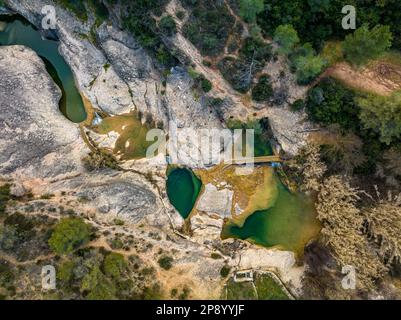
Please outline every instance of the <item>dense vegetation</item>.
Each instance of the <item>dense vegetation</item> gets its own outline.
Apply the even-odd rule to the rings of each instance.
[[[253,87],[252,92],[252,99],[258,102],[268,102],[272,96],[273,94],[273,89],[270,82],[270,78],[269,75],[261,75],[259,78],[258,83]]]
[[[99,236],[95,227],[90,227],[71,209],[66,210],[61,206],[57,209],[51,203],[27,200],[22,199],[16,200],[22,213],[14,212],[15,208],[11,207],[7,215],[0,217],[0,251],[2,258],[0,258],[0,299],[87,299],[91,300],[108,299],[158,299],[162,297],[162,289],[155,276],[156,270],[134,255],[111,252],[102,247],[98,248],[91,247],[88,241],[90,236],[94,238]],[[57,286],[55,290],[43,291],[37,278],[43,265],[52,265],[56,268]],[[62,216],[69,215],[59,221],[46,214],[57,212]],[[18,265],[8,260],[24,262]]]
[[[176,61],[164,44],[161,38],[161,34],[166,33],[170,36],[175,30],[175,23],[173,24],[172,18],[166,17],[161,18],[159,27],[152,15],[159,17],[162,16],[164,7],[167,3],[167,0],[140,0],[136,1],[122,0],[121,2],[125,8],[125,13],[123,16],[123,23],[125,28],[132,33],[142,46],[154,54],[159,62],[163,65],[167,66],[174,65]]]
[[[298,33],[302,42],[308,42],[312,43],[315,49],[321,49],[325,41],[329,39],[338,39],[342,40],[349,32],[349,30],[343,30],[341,22],[344,16],[341,12],[342,8],[346,5],[354,5],[357,10],[357,27],[361,27],[365,22],[372,26],[379,24],[388,25],[394,36],[394,46],[401,49],[401,26],[399,22],[401,19],[401,2],[397,0],[371,1],[361,0],[326,0],[322,1],[314,0],[294,0],[290,1],[274,0],[265,0],[265,8],[258,16],[257,22],[263,30],[265,34],[272,36],[277,27],[284,24],[292,24]]]
[[[221,53],[226,44],[228,38],[233,29],[234,23],[235,22],[234,18],[229,12],[224,2],[211,0],[199,0],[195,1],[189,0],[184,0],[183,4],[192,10],[190,17],[183,30],[184,34],[200,51],[204,55],[211,56],[215,56]]]
[[[82,219],[76,218],[64,218],[57,224],[49,240],[49,244],[53,251],[59,254],[65,254],[70,253],[81,245],[82,245],[88,242],[90,237],[90,228]]]
[[[4,214],[6,206],[7,203],[10,198],[10,186],[7,184],[0,186],[0,216]]]
[[[296,73],[297,82],[302,85],[310,83],[313,80],[320,74],[327,63],[321,56],[316,54],[316,52],[309,43],[302,45],[299,44],[300,41],[297,32],[292,25],[281,25],[276,28],[274,35],[274,40],[279,46],[278,52],[287,56],[292,70]]]
[[[390,192],[385,196],[378,193],[373,197],[354,185],[353,179],[345,175],[331,174],[326,166],[320,159],[320,146],[312,141],[303,150],[297,158],[295,166],[299,168],[303,181],[300,188],[310,191],[316,198],[317,219],[322,223],[322,229],[319,239],[308,248],[305,260],[309,266],[307,275],[304,279],[304,287],[306,296],[324,299],[337,299],[368,298],[367,293],[379,289],[388,296],[392,294],[386,291],[386,277],[390,273],[397,278],[400,254],[399,228],[401,221],[401,209],[399,201],[392,197]],[[356,290],[344,290],[341,285],[341,268],[348,265],[354,267],[356,272]],[[372,180],[362,186],[366,188],[368,184],[373,184]]]
[[[348,89],[333,79],[326,79],[309,91],[306,103],[306,110],[311,120],[329,127],[328,134],[320,135],[318,139],[323,146],[323,155],[329,155],[324,159],[336,167],[340,165],[344,170],[346,167],[357,168],[357,172],[374,173],[377,162],[382,160],[382,153],[400,142],[401,112],[398,92],[390,97],[382,97],[371,94],[365,94]],[[348,149],[348,155],[352,157],[342,165],[339,157],[349,157],[343,154],[345,149],[358,146],[358,150]],[[336,153],[331,152],[333,145],[336,145]],[[364,156],[364,160],[361,164],[361,152]],[[341,144],[345,139],[347,143]],[[332,126],[338,125],[339,129]],[[342,146],[339,151],[338,146]]]
[[[270,45],[257,38],[248,37],[244,42],[242,47],[239,52],[238,58],[226,57],[219,62],[218,66],[223,76],[232,86],[236,90],[242,93],[248,92],[252,85],[254,75],[262,70],[266,62],[270,59],[272,54]]]
[[[347,35],[343,43],[343,51],[346,59],[351,63],[355,65],[360,65],[364,64],[370,60],[379,57],[380,55],[391,47],[392,39],[392,35],[388,26],[381,26],[377,25],[370,30],[367,24],[365,24],[359,28],[352,34]]]

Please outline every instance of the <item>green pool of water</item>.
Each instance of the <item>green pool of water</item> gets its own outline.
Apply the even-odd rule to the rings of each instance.
[[[167,191],[168,197],[172,205],[173,205],[185,220],[188,217],[194,206],[200,192],[202,184],[200,180],[197,178],[193,172],[187,169],[177,168],[172,169],[168,172],[167,187]]]
[[[222,229],[222,238],[237,238],[250,241],[256,244],[268,247],[278,247],[285,250],[289,250],[301,254],[307,242],[317,236],[320,230],[320,226],[316,218],[316,214],[313,201],[304,195],[292,193],[277,179],[278,196],[273,201],[269,209],[255,212],[246,219],[242,229],[229,220]]]
[[[0,22],[6,23],[5,29],[0,32],[0,45],[23,45],[32,49],[44,60],[48,71],[62,91],[63,95],[60,104],[60,111],[70,120],[76,123],[84,121],[87,117],[81,96],[75,85],[74,77],[71,70],[59,52],[59,42],[41,38],[41,34],[31,24],[21,17],[9,17],[0,15]]]

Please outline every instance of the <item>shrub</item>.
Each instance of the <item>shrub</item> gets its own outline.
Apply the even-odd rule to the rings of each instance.
[[[262,0],[241,0],[239,1],[240,9],[240,14],[243,19],[248,22],[255,22],[257,14],[258,14],[263,11],[264,7],[264,1]]]
[[[159,266],[164,269],[167,270],[171,269],[172,268],[173,258],[168,256],[163,256],[165,257],[161,257],[158,261]]]
[[[233,28],[235,21],[234,17],[229,12],[224,2],[211,0],[199,0],[194,3],[184,3],[184,5],[194,6],[191,14],[183,29],[184,34],[198,49],[203,55],[211,56],[215,56],[222,52],[225,46],[230,33]]]
[[[346,59],[351,63],[357,65],[361,65],[365,63],[369,60],[378,57],[391,47],[393,37],[388,26],[381,26],[377,25],[370,30],[367,24],[364,24],[363,26],[357,29],[354,33],[347,36],[343,43],[343,49]]]
[[[201,82],[201,86],[203,91],[206,93],[212,90],[212,84],[208,79],[204,78],[203,78]]]
[[[178,19],[183,20],[185,17],[185,12],[183,11],[178,11],[176,14],[176,16]]]
[[[259,79],[258,83],[252,90],[252,99],[258,102],[266,102],[272,97],[273,93],[273,89],[270,82],[270,78],[269,75],[261,75]]]
[[[87,11],[83,0],[57,0],[57,2],[58,2],[66,8],[73,13],[80,19],[84,21],[88,19]]]
[[[300,99],[299,99],[295,101],[291,104],[291,109],[294,111],[299,111],[303,109],[304,109],[305,105],[305,104],[304,100]]]
[[[101,271],[96,265],[91,271],[91,272],[86,275],[82,281],[81,286],[81,292],[86,293],[86,299],[91,300],[108,300],[115,299],[116,289],[114,283],[109,280]]]
[[[271,58],[271,46],[258,39],[248,37],[240,50],[238,59],[231,57],[224,57],[218,64],[218,68],[223,76],[231,85],[234,89],[242,93],[246,93],[250,89],[254,75],[262,70],[267,61]]]
[[[5,213],[6,205],[10,198],[10,185],[6,184],[7,185],[0,186],[0,216]]]
[[[231,268],[229,266],[225,265],[225,267],[224,265],[220,271],[220,274],[222,278],[227,278],[227,277],[229,274],[231,270]]]
[[[60,265],[57,269],[57,279],[61,281],[65,284],[67,284],[71,281],[73,274],[73,270],[75,266],[75,263],[72,261],[66,261]]]
[[[288,25],[281,25],[276,28],[274,36],[274,41],[280,46],[279,51],[282,54],[289,54],[293,49],[300,41],[297,31],[294,29],[292,25],[286,24]]]
[[[175,21],[173,17],[169,15],[162,17],[159,23],[159,27],[162,33],[163,33],[169,36],[174,35],[172,34],[176,33],[177,29]]]
[[[90,238],[90,227],[80,218],[64,218],[59,221],[56,226],[48,242],[52,250],[58,254],[66,254],[71,252],[81,245],[82,245],[88,242]]]
[[[311,120],[319,123],[325,125],[338,123],[343,129],[352,129],[357,132],[359,126],[359,121],[358,116],[360,108],[356,104],[354,100],[355,96],[353,91],[344,87],[338,82],[332,79],[324,79],[319,85],[308,92],[306,103],[306,110]]]
[[[107,167],[113,169],[118,169],[118,165],[117,161],[112,154],[111,154],[98,150],[95,152],[91,152],[85,157],[82,160],[84,167],[89,171],[93,171]]]
[[[106,275],[116,278],[120,277],[122,272],[127,269],[127,263],[125,260],[123,255],[116,253],[109,253],[105,258],[103,264],[104,271]]]
[[[359,116],[365,128],[370,129],[379,134],[381,142],[388,144],[401,138],[401,92],[397,92],[388,97],[369,94],[363,97],[359,97],[355,100],[361,109],[360,116]]]

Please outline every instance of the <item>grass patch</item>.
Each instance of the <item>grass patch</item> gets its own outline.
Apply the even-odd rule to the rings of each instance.
[[[270,275],[266,274],[256,275],[255,285],[258,293],[258,299],[261,300],[288,300],[289,298],[282,288]]]
[[[226,299],[229,300],[256,300],[257,296],[254,288],[252,282],[236,282],[235,283],[233,279],[230,279],[227,284],[226,287]]]

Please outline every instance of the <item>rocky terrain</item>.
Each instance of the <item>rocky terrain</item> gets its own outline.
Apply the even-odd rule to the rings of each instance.
[[[116,168],[103,168],[89,171],[83,160],[94,150],[88,140],[98,140],[97,134],[67,120],[57,108],[61,92],[47,73],[43,62],[31,49],[20,46],[0,47],[0,130],[0,176],[2,183],[11,184],[11,195],[17,199],[9,209],[10,213],[22,211],[29,216],[39,212],[57,220],[68,208],[83,217],[99,231],[105,231],[108,235],[99,236],[93,245],[112,250],[106,243],[115,235],[130,235],[143,245],[153,248],[145,252],[132,248],[124,252],[140,254],[142,259],[157,269],[157,277],[163,285],[166,298],[173,283],[182,288],[190,286],[192,298],[219,298],[224,281],[219,272],[225,266],[235,269],[274,270],[294,293],[299,293],[303,267],[296,267],[294,253],[260,248],[237,240],[220,241],[220,232],[224,217],[230,216],[233,192],[226,188],[218,189],[209,184],[197,204],[198,215],[192,218],[192,237],[183,234],[184,221],[168,201],[165,188],[166,161],[145,160],[121,162]],[[135,110],[151,115],[154,121],[162,121],[166,129],[172,120],[178,127],[203,128],[221,128],[225,126],[222,120],[234,117],[245,120],[255,114],[259,117],[268,117],[275,137],[285,152],[295,154],[305,141],[310,124],[304,121],[302,114],[289,111],[288,106],[265,108],[257,104],[252,106],[242,100],[240,95],[234,92],[219,74],[202,65],[200,54],[180,33],[169,41],[193,58],[194,64],[216,84],[210,93],[197,97],[192,92],[193,80],[185,69],[179,66],[173,68],[165,79],[152,59],[133,37],[120,29],[118,19],[114,17],[112,23],[105,23],[93,29],[94,17],[90,16],[87,22],[82,22],[68,11],[51,2],[57,7],[57,29],[51,33],[60,41],[60,52],[73,71],[78,89],[86,100],[90,118],[95,111],[109,115],[120,115]],[[31,1],[7,0],[8,7],[40,28],[42,16],[41,9],[48,1],[41,0]],[[32,274],[38,270],[32,267],[42,256],[33,250],[32,255],[19,260],[8,253],[1,258],[11,263],[28,265]],[[155,261],[165,248],[174,259],[173,268],[168,270],[159,267]],[[305,94],[306,89],[293,84],[294,80],[290,78],[285,82],[290,88],[292,101]],[[223,116],[210,107],[211,98],[221,98],[223,102]],[[266,67],[280,72],[280,61]],[[113,224],[116,218],[126,221],[123,226]],[[181,150],[188,148],[187,141],[179,141]],[[29,284],[21,283],[16,291],[21,292]],[[167,10],[178,10],[173,0]],[[54,214],[53,209],[61,207],[60,214]],[[187,151],[188,162],[191,162],[191,152]],[[34,292],[31,297],[38,297],[40,290]],[[32,209],[26,211],[27,203]],[[221,258],[212,258],[217,253]],[[105,145],[113,145],[113,140]]]

